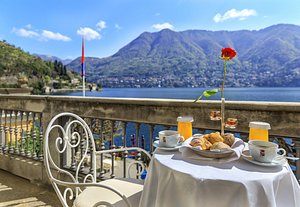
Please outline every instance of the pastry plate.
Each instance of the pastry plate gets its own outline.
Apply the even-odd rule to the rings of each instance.
[[[161,147],[159,144],[159,140],[155,140],[153,143],[153,146],[162,150],[171,151],[177,150],[183,145],[181,144],[180,144],[174,147]]]
[[[229,149],[219,150],[203,150],[199,148],[195,147],[191,147],[190,149],[191,149],[196,153],[204,157],[213,158],[223,158],[231,156],[234,152],[234,151]]]
[[[197,154],[203,157],[214,158],[223,158],[231,156],[236,152],[232,149],[227,149],[217,150],[219,149],[213,150],[203,150],[199,147],[192,147],[190,144],[191,140],[196,136],[204,136],[201,134],[195,134],[197,135],[192,135],[194,136],[186,140],[183,144],[184,147],[187,147],[194,151]],[[236,139],[235,143],[236,142],[241,139],[235,138]]]
[[[246,151],[243,151],[241,155],[243,159],[245,159],[247,161],[260,166],[269,167],[281,166],[285,164],[286,163],[286,159],[285,158],[281,158],[277,159],[275,158],[272,162],[268,163],[261,162],[254,160],[252,156],[250,155],[249,150],[244,150]]]

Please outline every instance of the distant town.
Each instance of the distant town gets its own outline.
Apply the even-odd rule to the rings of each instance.
[[[211,79],[204,76],[194,75],[190,74],[189,76],[184,75],[177,77],[173,75],[169,75],[154,77],[136,76],[138,77],[110,77],[100,76],[99,79],[92,81],[106,88],[161,88],[159,87],[167,88],[186,87],[186,88],[209,87],[218,87],[222,80],[221,71],[217,76],[218,78]],[[228,73],[227,79],[226,86],[233,87],[253,87],[258,80],[258,75],[260,79],[265,79],[269,78],[273,76],[270,71],[265,71],[259,74],[254,74],[250,76],[249,74],[241,74],[235,75]],[[288,75],[284,78],[293,78]]]

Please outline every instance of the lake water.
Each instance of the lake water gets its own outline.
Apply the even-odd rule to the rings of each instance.
[[[186,99],[195,100],[206,89],[202,88],[105,88],[101,91],[86,92],[86,96],[95,97],[110,97],[133,98],[156,98],[179,99]],[[294,102],[300,102],[300,87],[295,88],[225,88],[225,92],[224,90],[226,100],[247,101],[255,101]],[[82,96],[82,92],[67,92],[63,93],[58,93],[54,95]],[[207,99],[214,100],[220,100],[220,93],[208,98],[203,98],[203,100]]]

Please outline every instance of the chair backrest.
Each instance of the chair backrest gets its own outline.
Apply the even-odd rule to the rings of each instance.
[[[96,150],[92,132],[85,121],[78,116],[72,113],[61,113],[52,118],[46,129],[44,143],[44,162],[48,176],[60,200],[64,206],[68,206],[67,202],[68,198],[70,199],[78,195],[82,191],[79,187],[71,188],[72,184],[89,182],[96,182],[96,165],[95,154]],[[75,173],[71,173],[62,167],[61,159],[66,153],[72,160],[68,162],[75,163],[75,154],[80,150],[80,155],[74,167]],[[91,160],[91,166],[89,171],[82,176],[81,171],[83,168],[84,161],[89,153]],[[65,121],[64,126],[60,125]],[[63,189],[62,186],[68,187]]]

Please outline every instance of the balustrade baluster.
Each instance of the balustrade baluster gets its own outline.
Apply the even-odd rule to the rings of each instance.
[[[43,161],[43,123],[42,121],[43,115],[41,112],[39,115],[39,124],[40,122],[39,126],[40,124],[39,133],[39,156],[38,156],[40,161]]]
[[[115,125],[115,121],[111,121],[111,149],[115,149],[116,147],[114,143],[114,139]],[[110,177],[113,178],[115,177],[115,173],[114,175],[115,170],[114,167],[115,169],[114,163],[115,165],[115,154],[114,151],[111,155],[112,165],[111,173]]]
[[[77,150],[77,147],[71,147],[71,169],[75,171],[76,169],[77,164],[76,162],[77,152],[76,154]],[[71,144],[74,145],[78,142],[77,141],[75,137],[76,136],[70,135],[68,136],[71,136]],[[77,123],[75,123],[73,129],[70,130],[73,132],[75,132],[77,125]]]
[[[141,173],[141,169],[142,169],[140,165],[138,164],[136,164],[136,169],[137,173],[136,177],[138,180],[140,176],[137,175],[140,173]],[[139,150],[136,154],[136,159],[137,161],[141,161],[142,157],[141,158],[141,153]]]
[[[90,166],[89,173],[93,174],[94,172],[94,170],[93,165],[97,163],[93,163],[93,148],[91,139],[94,137],[90,137],[89,142],[90,150],[89,148],[90,152]],[[91,130],[92,134],[94,130],[93,127],[93,121],[94,121],[96,120],[92,118],[88,119],[90,120],[90,122],[89,126]],[[88,138],[88,133],[87,136]],[[95,143],[95,140],[94,141]]]
[[[104,122],[103,120],[99,120],[100,136],[101,149],[99,150],[105,150],[104,138],[103,133],[103,124],[104,126],[103,122]],[[103,180],[104,178],[105,170],[104,172],[103,158],[103,154],[101,154],[100,157],[100,179]]]
[[[143,134],[141,137],[141,148],[144,149],[145,149],[145,138]]]
[[[23,116],[24,112],[22,110],[20,113],[20,119],[21,127],[20,131],[21,141],[21,148],[20,152],[21,150],[21,155],[24,156],[25,156],[25,151],[24,147],[25,139],[23,125]]]
[[[9,153],[14,153],[13,140],[13,130],[14,132],[12,125],[12,115],[13,111],[12,110],[9,112],[10,116],[9,121],[10,119],[9,128],[9,132],[10,136],[9,141]]]
[[[127,122],[122,122],[122,133],[123,143],[123,147],[126,148],[127,146],[126,130],[127,128]],[[126,151],[128,150],[124,151],[123,158],[123,175],[124,179],[126,177],[127,159],[128,151]]]
[[[18,134],[18,123],[17,125],[18,117],[18,111],[15,111],[15,131],[14,129],[15,135],[15,153],[17,154],[21,153],[19,151]]]
[[[101,150],[102,143],[101,136],[102,131],[101,130],[102,122],[98,117],[96,120],[96,126],[97,124],[96,130],[97,128],[96,133],[98,137],[98,139],[96,143],[95,141],[96,146],[96,150]]]
[[[141,127],[140,123],[135,123],[136,132],[135,135],[135,143],[136,147],[140,147],[139,141],[139,137],[140,125]]]
[[[30,140],[31,136],[30,135],[29,124],[29,120],[30,112],[25,112],[26,114],[26,156],[30,158],[31,158],[30,144]]]
[[[135,145],[135,135],[133,133],[130,137],[132,138],[130,138],[131,142],[131,146],[134,147]]]
[[[84,150],[86,146],[85,145],[85,140],[83,135],[84,131],[82,127],[80,127],[79,130],[81,140],[80,149],[80,160],[83,159],[84,154]],[[80,167],[80,172],[84,172],[84,163],[82,163]]]
[[[155,125],[151,124],[149,126],[149,130],[150,134],[149,132],[150,144],[150,150],[149,148],[151,155],[154,149],[153,148],[153,138],[154,126]]]
[[[37,146],[37,140],[36,129],[35,122],[36,114],[34,111],[32,114],[32,131],[33,147],[33,151],[32,158],[36,160],[38,159],[37,155],[37,151],[36,153],[37,149],[36,150]]]
[[[4,130],[2,123],[2,119],[3,109],[0,109],[0,135],[1,139],[0,142],[1,140],[0,147],[0,151],[3,152],[3,146],[4,148],[3,141],[3,135],[2,137],[3,133],[3,128]]]
[[[4,110],[5,116],[5,125],[4,130],[5,136],[5,140],[4,151],[3,149],[4,153],[6,153],[8,152],[8,129],[9,129],[7,125],[7,112],[8,111]]]
[[[136,146],[139,147],[140,147],[139,140],[139,133],[141,124],[139,123],[134,124],[136,125],[136,133],[135,137],[136,135],[136,139],[135,143],[136,141]],[[139,161],[141,160],[141,154],[140,152],[136,152],[135,159]],[[137,164],[136,165],[136,169],[138,175],[140,171],[140,166]],[[138,179],[139,177],[137,174],[136,178]]]

